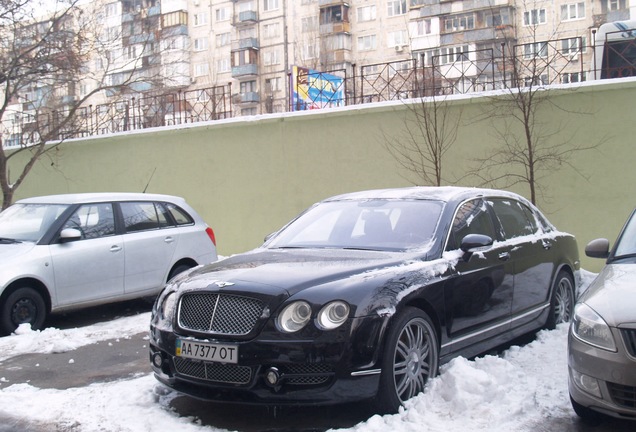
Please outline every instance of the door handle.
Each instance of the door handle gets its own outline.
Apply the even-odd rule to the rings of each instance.
[[[547,250],[551,249],[552,245],[552,242],[548,241],[543,241],[543,247],[546,251]]]
[[[113,252],[117,252],[123,249],[122,248],[122,247],[118,245],[113,245],[112,247],[111,245],[110,251]]]
[[[501,252],[500,254],[499,252],[498,258],[503,261],[508,261],[506,260],[510,259],[510,253],[508,252]]]
[[[174,238],[170,236],[169,236],[164,239],[164,242],[169,243],[170,243],[174,242]]]

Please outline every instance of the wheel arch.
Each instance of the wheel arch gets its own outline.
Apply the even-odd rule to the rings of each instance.
[[[10,283],[4,290],[0,296],[0,304],[3,304],[7,297],[20,288],[25,287],[29,287],[37,291],[42,297],[45,303],[47,315],[52,311],[52,303],[51,296],[48,289],[44,283],[35,278],[26,277],[18,279]]]
[[[198,264],[194,259],[187,257],[186,258],[182,258],[173,264],[173,266],[171,267],[167,277],[166,282],[170,280],[171,278],[175,276],[174,272],[180,267],[182,266],[186,266],[190,268],[197,266]]]

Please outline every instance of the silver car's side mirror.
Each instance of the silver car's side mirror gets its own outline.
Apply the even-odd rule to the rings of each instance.
[[[585,253],[588,257],[597,258],[602,258],[604,259],[609,257],[609,241],[604,238],[600,238],[591,241],[586,245],[585,249]]]
[[[72,228],[65,228],[67,229],[63,229],[60,233],[59,239],[62,243],[66,242],[75,241],[81,239],[81,233],[78,229]]]

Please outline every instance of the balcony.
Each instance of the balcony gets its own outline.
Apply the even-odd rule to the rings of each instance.
[[[259,50],[259,42],[257,38],[243,38],[232,42],[231,51],[237,51],[246,49],[250,49]]]
[[[238,104],[255,104],[260,102],[260,97],[259,93],[255,92],[247,92],[243,93],[239,93],[232,96],[232,102]]]
[[[258,11],[242,11],[236,16],[233,25],[250,25],[254,24],[258,22]]]
[[[232,72],[231,74],[233,78],[241,78],[255,76],[258,74],[258,64],[244,64],[246,65],[234,66],[232,68]]]
[[[350,33],[350,22],[333,22],[335,23],[321,24],[319,30],[320,34],[348,33]]]
[[[325,7],[337,5],[344,5],[344,4],[348,5],[348,1],[342,0],[319,0],[319,7]]]

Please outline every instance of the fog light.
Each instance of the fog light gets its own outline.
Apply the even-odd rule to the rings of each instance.
[[[592,377],[578,372],[578,371],[571,369],[571,376],[575,385],[585,392],[590,394],[598,398],[602,398],[600,387],[598,380]]]
[[[265,375],[265,379],[268,385],[272,386],[276,386],[278,383],[280,378],[280,374],[277,368],[273,367],[271,367],[266,371]]]
[[[155,353],[154,355],[153,353],[152,361],[154,366],[159,369],[162,367],[163,363],[163,359],[160,353]]]

